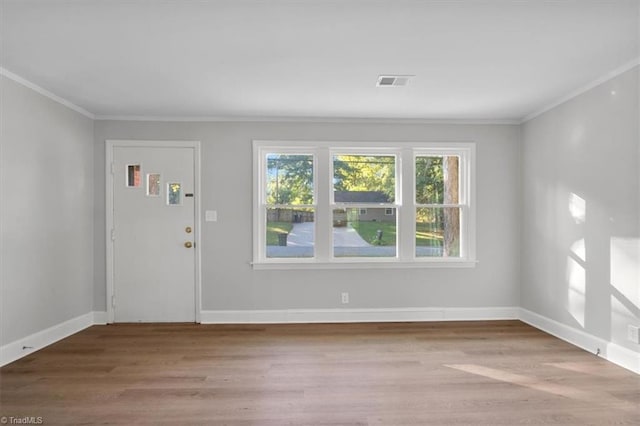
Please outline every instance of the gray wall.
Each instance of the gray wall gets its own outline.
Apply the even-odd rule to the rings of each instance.
[[[93,277],[93,231],[94,227],[93,194],[93,121],[7,78],[0,76],[1,199],[1,282],[1,345],[5,344],[92,311]]]
[[[200,140],[202,144],[202,209],[218,210],[219,222],[202,223],[202,297],[204,310],[230,310],[316,308],[340,308],[340,291],[350,291],[350,308],[437,307],[488,307],[517,306],[519,302],[519,232],[520,228],[519,187],[519,127],[491,125],[431,125],[312,123],[252,123],[95,121],[95,128],[95,268],[94,310],[105,311],[104,170],[104,141],[108,139],[175,140]],[[252,139],[379,141],[477,141],[478,253],[479,264],[474,269],[345,270],[280,271],[266,270],[254,271],[249,264],[252,254]]]
[[[639,71],[637,67],[524,124],[522,130],[523,198],[522,278],[521,306],[536,313],[637,351],[637,345],[630,344],[625,338],[626,324],[640,325],[640,278],[638,270],[640,263],[640,178],[639,107]]]
[[[520,126],[422,124],[262,122],[161,122],[95,121],[89,119],[6,78],[1,77],[1,213],[2,345],[88,312],[106,310],[105,283],[104,140],[111,139],[201,140],[202,144],[202,208],[218,210],[219,222],[202,224],[203,310],[322,308],[340,308],[340,292],[350,291],[350,308],[522,306],[531,311],[637,351],[625,338],[626,324],[640,322],[640,249],[640,213],[639,72],[638,67],[589,91]],[[383,141],[477,141],[478,266],[471,269],[427,269],[272,271],[254,271],[250,266],[252,247],[252,188],[251,139]]]

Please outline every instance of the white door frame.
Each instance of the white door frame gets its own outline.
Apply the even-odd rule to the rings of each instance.
[[[105,231],[106,245],[106,285],[107,323],[114,323],[114,242],[112,238],[112,234],[114,215],[113,192],[114,178],[112,165],[114,156],[114,148],[119,147],[131,147],[152,148],[156,147],[173,148],[194,148],[194,212],[195,230],[194,234],[195,264],[195,322],[201,323],[201,238],[200,227],[201,223],[200,206],[201,187],[200,168],[201,161],[200,150],[200,141],[166,141],[144,140],[106,140],[105,148],[106,152],[105,172],[106,190],[106,227]]]

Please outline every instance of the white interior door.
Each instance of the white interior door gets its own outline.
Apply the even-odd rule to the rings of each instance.
[[[196,318],[196,272],[194,183],[195,179],[195,149],[191,147],[133,147],[113,146],[112,169],[113,224],[112,239],[113,321],[118,322],[194,322]]]

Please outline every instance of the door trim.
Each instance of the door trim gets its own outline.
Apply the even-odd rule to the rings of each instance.
[[[114,323],[114,308],[113,304],[114,298],[114,245],[111,237],[111,233],[113,228],[114,212],[113,194],[114,190],[114,176],[112,172],[112,166],[114,155],[114,149],[118,147],[126,147],[153,148],[157,147],[172,148],[194,148],[194,210],[195,274],[195,304],[194,308],[195,314],[195,322],[200,324],[202,307],[201,302],[201,211],[200,207],[201,187],[200,164],[201,166],[200,141],[166,141],[144,140],[105,140],[105,189],[106,197],[105,201],[106,223],[105,231],[106,251],[106,293],[107,323]]]

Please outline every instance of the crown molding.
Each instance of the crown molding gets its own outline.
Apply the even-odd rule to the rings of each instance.
[[[348,124],[432,124],[446,125],[448,124],[465,125],[518,125],[522,121],[518,119],[438,119],[416,118],[370,118],[344,117],[308,117],[282,116],[175,116],[113,115],[96,115],[94,119],[104,121],[137,121],[160,122],[279,122],[302,123],[325,123]]]
[[[580,88],[560,98],[544,107],[529,114],[522,119],[518,124],[523,124],[574,98],[630,70],[640,65],[640,56],[620,67],[615,69]]]
[[[95,115],[83,108],[33,83],[2,67],[0,67],[0,75],[1,75],[22,85],[54,101],[62,105],[91,119],[95,119]]]

